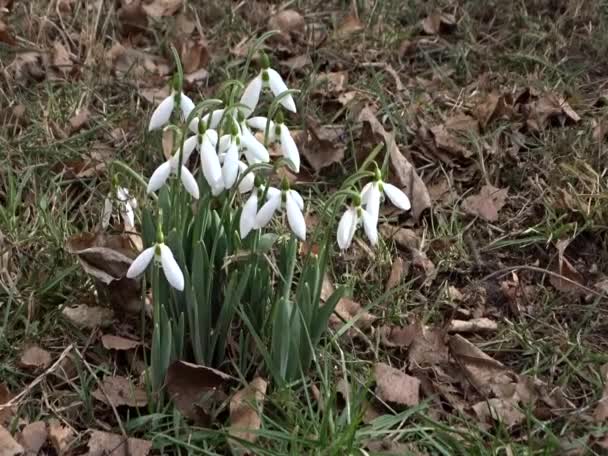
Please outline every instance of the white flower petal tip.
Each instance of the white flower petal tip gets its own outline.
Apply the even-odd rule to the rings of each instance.
[[[266,69],[269,78],[268,83],[271,90],[275,97],[278,97],[285,92],[289,90],[279,73],[275,70],[271,68]],[[288,95],[281,98],[280,102],[283,107],[288,110],[295,113],[296,111],[296,107],[292,95]]]
[[[172,165],[171,160],[169,160],[160,165],[154,172],[150,178],[147,188],[147,193],[152,193],[154,192],[164,185],[172,171]]]
[[[254,173],[250,172],[243,176],[243,174],[248,168],[246,164],[239,160],[239,176],[240,182],[238,188],[241,194],[250,192],[253,188],[255,183],[255,178]]]
[[[262,228],[268,224],[272,218],[272,217],[281,204],[281,192],[272,195],[267,201],[260,209],[256,216],[254,228],[258,229]]]
[[[364,210],[362,214],[362,218],[364,230],[372,246],[376,245],[378,241],[377,224],[377,218],[375,215]]]
[[[187,192],[195,199],[199,199],[200,194],[198,186],[196,180],[189,170],[184,166],[182,166],[181,171],[181,180]]]
[[[126,273],[126,277],[132,279],[137,277],[141,275],[145,270],[151,262],[154,255],[155,249],[155,245],[142,251],[135,259],[130,266]]]
[[[245,89],[241,98],[240,103],[245,106],[241,108],[244,115],[247,117],[254,111],[258,103],[261,90],[262,90],[263,81],[260,75],[259,75],[252,79],[249,83]]]
[[[298,203],[294,197],[289,193],[286,198],[286,209],[288,222],[290,227],[292,231],[300,240],[305,241],[306,239],[306,226],[304,217]]]
[[[239,169],[238,161],[238,151],[237,146],[233,144],[229,147],[224,159],[224,163],[222,169],[222,173],[223,177],[224,185],[226,189],[232,188],[237,178]]]
[[[184,288],[184,276],[171,251],[168,246],[164,244],[159,244],[160,250],[161,262],[164,274],[167,280],[172,287],[182,292]]]
[[[248,199],[244,206],[242,210],[240,219],[239,226],[240,235],[241,239],[245,239],[250,232],[254,229],[255,225],[256,218],[258,205],[258,199],[257,192],[254,191]]]
[[[224,187],[222,172],[222,168],[218,157],[213,146],[211,145],[209,141],[204,140],[201,149],[201,168],[205,179],[211,188],[214,195],[216,196],[223,191]]]
[[[190,98],[186,95],[182,93],[180,95],[180,106],[182,113],[182,118],[185,122],[186,121],[195,107],[195,105],[191,98]]]
[[[157,107],[154,111],[150,119],[148,131],[151,131],[162,127],[168,123],[174,108],[175,101],[173,94],[163,100]]]
[[[300,158],[299,151],[288,129],[285,125],[281,125],[280,130],[280,138],[282,153],[285,158],[289,161],[290,167],[294,172],[299,173],[300,167]]]
[[[381,195],[378,183],[373,183],[368,189],[365,195],[365,199],[364,204],[367,211],[371,214],[377,219],[379,215],[379,211]],[[362,196],[362,203],[364,198]]]
[[[384,182],[383,187],[384,192],[393,205],[402,210],[406,211],[411,209],[411,204],[409,199],[407,195],[401,190],[397,187],[391,184],[385,183]]]
[[[356,228],[357,222],[356,208],[350,208],[345,211],[340,220],[337,231],[337,240],[339,247],[343,250],[348,249],[352,242]]]
[[[304,201],[302,197],[297,191],[293,190],[289,190],[289,194],[296,202],[301,211],[305,210],[304,209]]]

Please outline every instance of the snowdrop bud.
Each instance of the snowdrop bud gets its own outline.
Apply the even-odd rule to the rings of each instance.
[[[299,151],[288,129],[285,125],[281,124],[280,127],[280,136],[281,148],[283,156],[289,161],[290,167],[294,172],[299,173],[300,167],[300,158]]]
[[[411,204],[409,199],[405,193],[395,186],[391,184],[387,183],[383,183],[383,188],[385,196],[386,195],[393,205],[402,210],[406,211],[411,209]]]
[[[275,70],[269,67],[266,71],[268,76],[268,84],[271,90],[275,97],[279,97],[285,92],[289,90],[279,73]],[[281,97],[280,100],[280,104],[286,109],[290,111],[296,113],[296,108],[295,103],[291,95],[289,94]]]
[[[270,60],[268,56],[264,51],[260,51],[260,63],[262,68],[265,69],[269,68],[270,66]]]
[[[350,245],[352,241],[356,229],[357,221],[356,209],[350,206],[344,213],[340,220],[337,231],[337,240],[339,247],[343,250],[347,249]]]
[[[157,107],[154,111],[150,119],[148,131],[160,128],[167,124],[169,121],[174,108],[175,102],[174,94],[171,94],[162,101]]]
[[[298,203],[296,201],[290,192],[286,194],[286,209],[288,222],[290,227],[292,231],[300,240],[305,241],[306,237],[306,226],[304,217]]]
[[[133,278],[137,277],[142,274],[151,262],[155,252],[155,245],[142,251],[132,263],[129,268],[126,274],[126,278]]]
[[[172,169],[172,165],[170,160],[160,165],[154,172],[150,178],[147,188],[147,192],[150,193],[154,192],[163,186],[171,173]]]
[[[160,244],[160,254],[161,262],[164,274],[167,280],[172,287],[182,292],[184,288],[184,276],[171,251],[165,244]]]
[[[181,171],[180,177],[183,184],[186,190],[193,198],[198,199],[200,195],[198,185],[195,178],[188,169],[184,166],[182,166]]]

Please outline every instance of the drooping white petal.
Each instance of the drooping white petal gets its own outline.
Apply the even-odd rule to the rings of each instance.
[[[193,198],[198,199],[200,195],[198,185],[194,177],[187,167],[182,166],[181,171],[181,180],[186,190]]]
[[[217,144],[218,140],[218,134],[216,130],[211,128],[206,130],[203,136],[203,141],[207,140],[214,148]]]
[[[239,160],[239,176],[240,182],[238,188],[240,193],[246,193],[250,192],[253,188],[255,181],[255,177],[253,172],[249,172],[242,178],[240,177],[244,174],[248,167],[246,164]]]
[[[223,179],[225,188],[227,189],[231,188],[234,184],[238,175],[239,166],[238,165],[239,160],[238,157],[238,150],[236,144],[231,144],[226,153],[222,170]]]
[[[216,196],[223,191],[224,187],[222,172],[222,170],[219,159],[214,148],[208,140],[203,140],[201,148],[201,166],[204,178],[211,188],[214,196]]]
[[[258,206],[258,200],[257,191],[252,192],[252,193],[243,207],[241,214],[239,225],[241,239],[244,239],[255,226],[257,212]]]
[[[297,173],[298,173],[300,169],[300,157],[298,149],[288,129],[285,125],[280,125],[280,137],[281,147],[282,153],[285,158],[289,160],[291,169]]]
[[[268,82],[269,86],[275,97],[277,97],[289,89],[278,72],[271,68],[267,68],[267,72],[269,80]],[[291,95],[287,95],[280,99],[280,103],[288,110],[295,113],[296,109],[295,103]]]
[[[351,207],[345,211],[340,220],[337,231],[337,240],[339,247],[343,250],[348,248],[351,243],[356,229],[357,221],[356,209]]]
[[[268,224],[274,214],[279,207],[281,203],[281,193],[275,194],[268,199],[266,203],[262,206],[256,216],[254,228],[261,228]]]
[[[290,227],[292,231],[300,240],[305,241],[306,237],[306,226],[304,217],[300,208],[297,202],[290,192],[286,196],[286,209],[288,222]]]
[[[289,190],[289,194],[296,202],[301,211],[305,210],[304,209],[304,202],[302,197],[297,191],[293,190]]]
[[[106,197],[104,203],[104,208],[102,214],[101,221],[101,225],[103,229],[106,229],[109,225],[112,214],[113,207],[112,202],[110,198]]]
[[[371,213],[366,210],[362,210],[362,218],[364,230],[372,246],[376,245],[378,241],[377,224],[377,216]]]
[[[150,119],[148,131],[160,128],[167,124],[169,121],[174,108],[174,95],[172,94],[163,100],[157,107],[154,111]]]
[[[276,136],[275,132],[276,130],[276,126],[274,122],[262,116],[258,116],[247,119],[247,123],[250,127],[260,131],[265,134],[267,124],[269,123],[268,138],[268,142],[273,142],[276,140]]]
[[[116,190],[116,197],[118,201],[122,202],[126,202],[128,201],[130,196],[128,191],[129,190],[123,187],[118,187]]]
[[[275,187],[268,187],[268,188],[266,191],[266,200],[268,200],[275,197],[276,196],[280,196],[282,191]]]
[[[225,109],[218,109],[206,114],[202,117],[203,121],[208,129],[216,129],[219,125],[223,116]],[[189,129],[194,133],[198,133],[198,130],[200,119],[197,117],[191,120],[189,125]]]
[[[409,199],[405,193],[394,185],[387,183],[383,183],[383,189],[385,194],[394,206],[402,210],[406,211],[411,209],[411,204]]]
[[[160,244],[161,255],[161,262],[164,274],[167,280],[172,287],[182,292],[184,288],[184,276],[171,251],[168,246],[164,244]]]
[[[248,130],[244,130],[240,138],[243,147],[249,164],[253,164],[261,162],[266,163],[270,162],[270,156],[268,151],[264,145],[259,142]]]
[[[182,92],[180,95],[180,106],[182,114],[182,118],[185,122],[187,120],[190,114],[194,109],[195,105],[191,98],[186,95]]]
[[[121,203],[121,207],[120,211],[123,221],[125,228],[129,229],[135,227],[135,215],[132,207],[130,203],[126,202],[127,203]]]
[[[233,143],[231,135],[227,134],[228,135],[222,135],[219,139],[218,153],[220,154],[224,154],[232,144]]]
[[[374,183],[375,182],[371,181],[364,185],[364,186],[360,194],[363,205],[365,205],[368,203],[369,193],[370,190],[374,184]]]
[[[246,87],[240,100],[240,103],[245,106],[240,108],[245,117],[249,117],[256,107],[259,100],[259,96],[262,88],[262,78],[260,74],[253,79],[252,79]]]
[[[126,278],[133,278],[137,277],[142,274],[151,262],[154,255],[155,249],[155,245],[142,251],[131,264],[126,274]]]
[[[198,139],[197,135],[193,135],[195,136],[191,136],[185,140],[183,146],[182,165],[187,163],[193,151],[198,144]],[[175,154],[174,154],[176,162],[179,160],[180,149],[179,148]]]
[[[379,215],[379,210],[381,195],[378,183],[374,182],[367,192],[366,194],[367,198],[364,204],[366,210],[377,219]]]
[[[172,170],[172,164],[170,159],[159,166],[154,172],[150,178],[148,183],[147,190],[148,193],[151,193],[157,190],[164,185],[168,178]]]

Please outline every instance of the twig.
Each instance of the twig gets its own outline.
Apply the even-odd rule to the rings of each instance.
[[[21,400],[35,387],[50,373],[58,367],[65,357],[66,358],[70,351],[74,349],[73,343],[68,346],[64,350],[55,362],[45,371],[41,374],[33,381],[20,393],[4,404],[0,404],[0,411],[18,405]]]

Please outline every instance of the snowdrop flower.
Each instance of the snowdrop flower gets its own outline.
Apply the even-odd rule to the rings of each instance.
[[[184,276],[170,249],[166,244],[160,242],[152,246],[143,250],[133,262],[125,275],[129,278],[135,278],[142,274],[147,269],[153,258],[162,268],[165,276],[170,285],[179,291],[183,291],[184,287]]]
[[[280,112],[274,122],[261,116],[248,119],[247,124],[253,128],[265,132],[268,125],[268,141],[275,142],[277,138],[279,140],[283,157],[288,160],[289,167],[295,172],[298,173],[300,169],[300,157],[298,148],[288,128],[283,122],[283,118]]]
[[[302,197],[297,191],[289,189],[288,183],[285,179],[282,184],[282,190],[273,187],[269,187],[267,193],[267,200],[257,213],[255,217],[253,228],[258,229],[267,225],[270,221],[276,211],[280,208],[284,209],[286,213],[289,226],[291,230],[297,237],[303,241],[306,239],[306,226],[303,214],[304,204]]]
[[[372,246],[376,245],[378,241],[377,224],[377,215],[373,214],[369,209],[364,209],[361,205],[361,198],[357,197],[351,206],[343,214],[339,223],[337,233],[337,240],[339,247],[343,250],[347,249],[351,244],[355,232],[360,222],[362,222],[364,230]]]
[[[179,150],[178,153],[162,164],[155,170],[149,180],[147,188],[147,192],[150,193],[154,192],[163,186],[171,175],[175,175],[178,174],[179,158]],[[182,158],[180,177],[186,191],[191,194],[193,198],[198,199],[199,197],[199,189],[195,178],[184,164],[183,155]]]
[[[378,218],[379,208],[383,193],[390,200],[393,205],[404,211],[411,209],[411,204],[409,199],[405,193],[395,186],[389,183],[383,181],[380,171],[376,168],[376,173],[375,180],[366,184],[363,188],[361,194],[362,200],[367,210],[374,214]]]
[[[173,112],[176,102],[179,104],[182,114],[182,119],[186,120],[195,106],[192,100],[188,96],[183,93],[172,90],[171,94],[163,100],[161,102],[152,113],[149,124],[148,131],[151,131],[155,129],[161,128],[168,123]]]
[[[242,194],[250,192],[253,189],[255,181],[255,177],[253,172],[249,172],[241,178],[240,176],[244,174],[248,167],[244,162],[240,161],[238,162],[239,169],[239,179],[241,179],[238,188],[239,192]]]
[[[202,135],[198,135],[199,147],[201,162],[201,168],[204,177],[211,189],[213,196],[217,196],[225,189],[221,164],[217,153],[216,152],[216,147],[218,140],[218,136],[215,130],[207,129]]]
[[[191,121],[189,125],[189,129],[194,133],[199,133],[201,121],[206,127],[214,130],[218,128],[224,116],[225,109],[217,109],[209,113],[208,113],[201,118],[196,117]]]
[[[134,211],[137,207],[137,201],[135,198],[131,198],[127,189],[123,187],[116,187],[116,199],[119,204],[119,212],[123,221],[125,228],[130,229],[135,226],[135,216]],[[104,229],[108,227],[113,210],[113,206],[114,206],[111,195],[108,195],[104,202],[104,209],[102,217],[102,226]]]
[[[268,87],[276,98],[278,97],[289,89],[278,72],[270,67],[268,57],[262,53],[262,69],[256,77],[252,79],[246,87],[239,102],[243,105],[242,111],[247,118],[255,109],[259,100],[260,93],[264,87]],[[281,97],[280,102],[283,107],[288,110],[295,113],[296,109],[295,103],[291,94]]]

